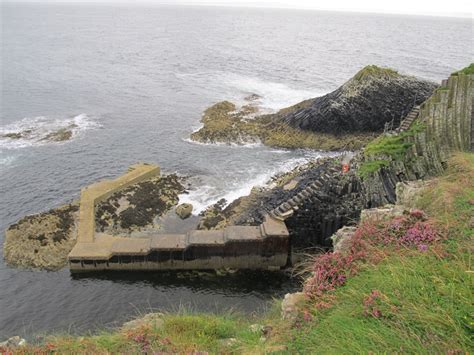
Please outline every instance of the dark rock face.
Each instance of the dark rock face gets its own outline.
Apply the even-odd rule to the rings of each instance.
[[[310,106],[287,114],[282,119],[292,127],[311,131],[338,135],[359,132],[378,132],[383,130],[385,123],[394,120],[396,125],[414,106],[425,101],[432,93],[436,87],[436,84],[409,76],[401,75],[392,70],[370,66],[363,69],[341,87],[325,96],[313,99]]]

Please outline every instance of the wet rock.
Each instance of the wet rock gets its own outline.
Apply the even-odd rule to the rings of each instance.
[[[182,219],[185,219],[191,216],[193,209],[193,205],[188,203],[184,203],[177,206],[175,211],[178,216]]]
[[[15,337],[12,337],[3,342],[0,342],[0,350],[3,348],[14,348],[26,346],[27,344],[26,340],[18,336],[13,336]]]
[[[355,233],[357,229],[356,227],[349,226],[345,226],[341,228],[331,237],[331,238],[333,242],[333,248],[334,252],[344,252],[348,251],[348,248],[350,248],[350,242]]]
[[[59,142],[70,140],[72,138],[73,134],[72,130],[69,128],[63,128],[48,134],[43,138],[41,139],[42,141]]]
[[[20,132],[16,133],[8,133],[3,135],[3,137],[13,139],[19,139],[23,138],[23,134]]]
[[[7,263],[14,266],[39,268],[51,270],[56,270],[66,265],[67,261],[67,256],[74,245],[77,236],[78,204],[71,204],[39,214],[25,217],[7,229],[4,245],[4,257]]]
[[[156,223],[157,217],[161,216],[177,205],[179,200],[178,195],[184,191],[184,187],[181,182],[181,178],[174,174],[163,175],[131,186],[114,194],[109,198],[96,206],[96,227],[98,232],[107,232],[113,234],[129,234],[135,231],[148,228],[155,229],[160,227]]]
[[[244,100],[249,101],[256,101],[262,99],[262,97],[260,95],[253,93],[249,95],[244,98]]]
[[[286,294],[282,302],[281,307],[281,316],[283,320],[286,320],[293,324],[297,319],[302,305],[305,301],[305,296],[303,292],[297,292],[295,293],[290,293]]]
[[[130,321],[127,322],[122,325],[121,330],[125,331],[143,327],[146,326],[150,326],[156,329],[159,328],[163,327],[164,324],[163,315],[162,313],[150,313],[143,316],[145,317],[140,318]]]

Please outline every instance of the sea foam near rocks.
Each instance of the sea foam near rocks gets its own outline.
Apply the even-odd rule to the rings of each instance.
[[[63,141],[73,139],[85,131],[93,129],[100,128],[101,124],[91,117],[84,113],[68,118],[60,118],[41,116],[29,118],[29,117],[23,119],[0,127],[0,149],[9,149],[7,150],[26,148],[34,146],[57,143]],[[59,134],[65,134],[60,137]]]

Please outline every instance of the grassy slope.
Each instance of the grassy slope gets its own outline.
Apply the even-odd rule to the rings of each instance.
[[[356,276],[350,278],[346,284],[333,292],[332,307],[318,311],[311,302],[306,306],[311,316],[299,322],[297,327],[290,328],[287,323],[279,319],[278,304],[263,318],[234,315],[170,314],[164,316],[164,326],[158,327],[151,325],[132,331],[105,332],[99,335],[80,338],[64,336],[50,337],[47,344],[26,348],[25,352],[54,350],[61,352],[139,352],[146,350],[179,352],[206,351],[213,353],[267,353],[271,352],[290,353],[347,353],[368,352],[451,353],[472,351],[474,347],[471,338],[474,323],[472,317],[472,277],[470,253],[472,248],[474,205],[474,154],[459,153],[452,159],[445,175],[435,180],[418,201],[418,207],[424,209],[446,232],[448,239],[429,252],[412,252],[392,254],[376,265],[368,265]],[[376,302],[383,316],[378,317],[366,316],[364,302],[373,290],[377,290],[381,295]],[[252,322],[272,326],[271,336],[263,343],[260,335],[249,330]],[[236,343],[230,344],[222,340],[235,337]]]

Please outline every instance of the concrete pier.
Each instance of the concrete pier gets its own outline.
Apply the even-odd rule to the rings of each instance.
[[[230,226],[222,230],[194,230],[184,234],[159,234],[144,238],[131,238],[95,232],[95,205],[118,191],[135,183],[143,181],[159,174],[159,167],[154,165],[138,164],[131,167],[128,173],[112,181],[105,181],[94,184],[81,191],[80,212],[77,243],[68,256],[70,271],[117,270],[181,270],[230,268],[243,269],[271,269],[283,267],[287,264],[289,247],[289,234],[284,222],[268,216],[260,226]]]

